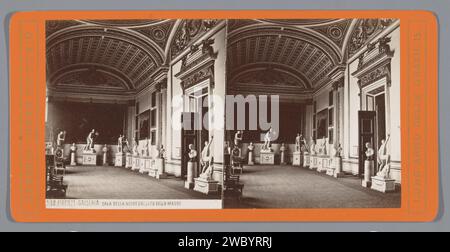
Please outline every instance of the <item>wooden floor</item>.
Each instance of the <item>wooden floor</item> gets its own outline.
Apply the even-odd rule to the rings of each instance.
[[[69,166],[66,171],[66,175],[63,180],[68,184],[68,188],[66,198],[75,199],[212,199],[220,198],[220,196],[209,196],[190,190],[184,188],[184,181],[174,177],[158,180],[138,172],[123,168],[102,166]]]
[[[244,184],[243,197],[240,202],[233,200],[229,201],[225,200],[225,208],[396,208],[400,207],[401,202],[400,191],[385,194],[362,187],[360,179],[352,175],[342,178],[336,179],[325,174],[303,168],[290,166],[261,166],[257,165],[244,167],[244,173],[241,177],[241,180]]]

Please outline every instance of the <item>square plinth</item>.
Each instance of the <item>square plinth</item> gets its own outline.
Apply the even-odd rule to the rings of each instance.
[[[372,182],[371,189],[381,192],[385,193],[387,192],[391,192],[395,191],[395,180],[393,179],[388,179],[380,177],[374,176],[372,178]]]
[[[273,165],[275,164],[275,154],[272,152],[261,152],[260,155],[260,164],[264,164]]]
[[[121,167],[125,166],[126,161],[126,157],[125,154],[121,153],[116,153],[115,156],[115,164],[113,164],[117,167]]]
[[[201,178],[195,178],[194,181],[194,191],[197,191],[205,194],[218,193],[218,181],[213,180],[209,180]]]
[[[294,152],[293,155],[293,163],[291,163],[295,166],[301,166],[302,164],[302,156],[301,152]]]
[[[94,153],[83,153],[83,159],[82,164],[85,165],[96,165],[97,163],[97,155]]]

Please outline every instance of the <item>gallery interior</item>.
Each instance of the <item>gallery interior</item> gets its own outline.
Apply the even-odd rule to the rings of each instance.
[[[400,20],[390,19],[303,19],[250,20],[229,20],[227,42],[227,94],[234,95],[265,97],[278,96],[279,104],[277,118],[268,104],[263,114],[259,112],[268,102],[260,103],[252,109],[248,98],[245,109],[246,115],[255,114],[279,121],[278,130],[273,130],[271,147],[267,149],[261,135],[267,134],[268,129],[249,130],[250,124],[248,119],[239,129],[235,113],[234,130],[227,130],[226,140],[231,143],[237,138],[242,160],[235,161],[244,169],[239,181],[245,185],[244,196],[240,201],[225,202],[225,207],[262,208],[291,207],[309,208],[324,207],[400,207],[401,169],[400,88]]]
[[[64,177],[66,187],[63,197],[72,198],[165,199],[220,198],[218,186],[222,179],[224,128],[208,128],[208,123],[200,130],[176,127],[183,116],[185,123],[201,115],[208,122],[223,120],[223,111],[213,105],[212,96],[225,96],[226,20],[181,20],[60,20],[48,21],[46,25],[47,92],[46,129],[46,143],[48,152],[53,152],[59,147],[60,163],[67,163],[67,172]],[[204,147],[203,143],[212,139],[207,156],[214,156],[214,169],[208,176],[212,182],[204,182],[211,187],[207,193],[193,192],[194,183],[203,168],[198,161],[188,172],[188,148],[191,143],[199,158]],[[115,165],[126,169],[114,169]],[[147,177],[160,179],[155,181]]]
[[[46,50],[47,84],[46,112],[47,198],[156,199],[225,199],[225,208],[279,208],[400,207],[401,200],[400,55],[400,21],[393,19],[318,19],[162,20],[53,20],[46,23]],[[225,96],[242,97],[246,103],[250,96],[256,97],[257,106],[233,107],[234,115],[230,115],[221,102]],[[260,123],[264,119],[279,121],[276,127],[248,127],[254,122]],[[238,127],[238,112],[245,114],[244,127]],[[275,102],[279,105],[275,112],[270,109]],[[268,116],[262,119],[264,110]]]

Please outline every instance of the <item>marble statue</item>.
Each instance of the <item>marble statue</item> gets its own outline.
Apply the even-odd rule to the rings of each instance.
[[[295,152],[299,152],[301,151],[300,146],[301,148],[301,135],[298,133],[295,139]]]
[[[280,148],[280,162],[281,164],[285,164],[286,163],[285,161],[285,157],[286,147],[284,143],[283,142]]]
[[[144,142],[144,145],[141,151],[142,156],[147,157],[149,156],[149,143],[150,141],[147,137]]]
[[[341,157],[341,155],[343,148],[342,149],[341,144],[335,144],[334,146],[335,154],[334,152],[334,157]]]
[[[315,152],[315,143],[313,138],[311,136],[310,141],[310,147],[309,145],[310,153],[313,155],[317,154]]]
[[[225,155],[230,155],[231,153],[231,149],[230,145],[228,141],[225,141],[224,152]]]
[[[272,128],[270,128],[267,132],[264,137],[264,144],[262,148],[263,151],[271,151],[271,142],[272,134],[274,133]]]
[[[106,144],[105,144],[102,149],[103,153],[103,165],[107,165],[107,155],[108,149]]]
[[[242,131],[238,130],[235,134],[234,139],[234,145],[238,146],[239,148],[240,146],[240,142],[241,144],[242,138],[243,137],[242,134],[243,134]]]
[[[189,150],[188,154],[189,160],[189,162],[196,162],[197,155],[197,151],[195,149],[193,144],[189,144],[188,148]]]
[[[57,136],[57,147],[61,147],[64,143],[66,134],[66,131],[60,131]]]
[[[389,140],[390,136],[389,134],[386,140],[381,140],[381,145],[378,151],[378,158],[379,172],[377,172],[377,177],[388,178],[389,178],[390,168],[390,156],[388,153],[387,148],[387,144]]]
[[[162,159],[164,159],[165,154],[165,150],[163,145],[162,144],[159,150],[158,157]]]
[[[327,141],[328,142],[326,138],[324,137],[322,142],[321,149],[323,151],[321,151],[323,155],[327,155],[327,147],[326,149],[327,145]]]
[[[138,144],[135,138],[133,136],[133,141],[132,139],[133,143],[133,151],[132,151],[134,156],[138,156],[139,152],[138,154]]]
[[[117,146],[118,153],[122,153],[123,151],[123,140],[124,136],[123,135],[119,135]]]
[[[365,153],[366,157],[366,160],[371,161],[373,160],[374,150],[372,147],[371,143],[367,142],[365,145],[366,149]]]
[[[125,149],[122,147],[122,150],[128,153],[130,153],[131,148],[130,148],[128,139],[125,138],[124,137],[123,142],[122,146],[124,146],[127,148]]]
[[[76,165],[76,157],[75,159],[76,152],[76,148],[77,150],[75,143],[73,143],[70,148],[71,154],[71,160],[70,165]]]
[[[211,145],[213,140],[213,136],[211,136],[210,141],[205,141],[205,145],[202,151],[201,156],[201,164],[202,170],[200,176],[202,178],[209,179],[212,177],[213,157],[212,153],[211,152]]]
[[[253,155],[254,147],[253,142],[250,142],[250,143],[247,148],[248,150],[248,163],[249,165],[253,165],[254,164],[253,159],[253,157],[254,153]]]
[[[86,144],[84,148],[84,151],[90,151],[95,152],[94,149],[94,143],[95,129],[92,129],[92,130],[88,135],[86,139]]]

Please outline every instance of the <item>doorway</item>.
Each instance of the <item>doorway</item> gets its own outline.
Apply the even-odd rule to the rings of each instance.
[[[187,111],[182,114],[182,120],[183,124],[182,131],[182,169],[181,174],[184,179],[187,175],[188,148],[189,144],[192,144],[197,152],[197,166],[194,171],[195,175],[199,175],[200,170],[199,163],[202,149],[205,141],[209,141],[209,126],[210,122],[209,109],[209,87],[205,87],[198,89],[196,89],[188,93],[185,107]]]

